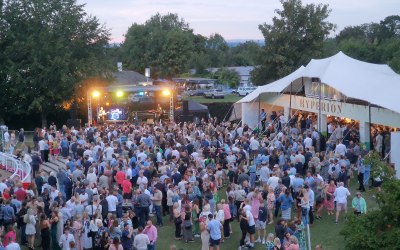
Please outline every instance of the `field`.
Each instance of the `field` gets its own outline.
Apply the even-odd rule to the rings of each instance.
[[[314,249],[316,244],[322,244],[324,250],[345,250],[344,239],[340,232],[344,224],[344,218],[342,214],[338,225],[334,223],[335,219],[334,215],[328,216],[323,211],[321,220],[315,220],[314,225],[310,227],[311,235],[312,249]],[[164,227],[158,228],[158,238],[155,249],[168,250],[170,245],[175,245],[177,250],[196,250],[201,248],[201,242],[200,238],[195,238],[195,242],[185,244],[183,241],[175,240],[174,233],[174,225],[168,222],[168,216],[163,218],[164,222]],[[221,246],[221,250],[233,250],[238,248],[240,237],[240,230],[237,221],[234,221],[232,225],[233,233],[230,239],[225,239],[225,242]],[[367,192],[363,193],[363,197],[366,199],[368,210],[376,208],[376,203],[373,197],[375,191],[371,190],[367,190]],[[353,179],[351,183],[350,191],[352,195],[348,200],[349,207],[352,199],[356,191],[357,185],[356,181]],[[275,233],[274,229],[274,225],[268,225],[266,231],[267,233]],[[256,243],[255,250],[265,250],[264,246]],[[40,246],[40,236],[35,242],[35,246]],[[223,199],[225,190],[221,190],[219,196]],[[22,249],[29,249],[25,246],[22,246]],[[155,217],[151,217],[154,223],[155,221]],[[352,212],[350,208],[348,212]],[[19,231],[18,233],[18,239],[19,237]]]
[[[344,239],[340,232],[344,224],[344,216],[340,215],[339,224],[335,225],[335,219],[334,215],[329,216],[323,211],[321,220],[315,220],[314,225],[310,227],[311,235],[312,249],[314,249],[316,244],[322,244],[324,250],[340,250],[345,249]],[[195,242],[186,244],[184,242],[175,240],[174,235],[174,225],[170,224],[167,218],[164,218],[165,226],[159,229],[159,238],[157,244],[157,249],[168,249],[171,244],[175,244],[178,250],[201,249],[201,242],[200,238],[195,238]],[[240,237],[241,233],[237,221],[232,223],[233,233],[230,239],[226,239],[224,243],[221,246],[221,250],[231,250],[238,249]],[[372,196],[375,191],[369,190],[362,194],[366,200],[368,208],[369,209],[376,207],[376,202]],[[351,206],[351,201],[356,191],[357,184],[354,178],[351,183],[350,191],[352,195],[348,200],[348,205]],[[267,225],[267,233],[275,233],[273,225]],[[264,246],[256,243],[255,250],[265,250]],[[220,197],[223,197],[224,191],[220,193]],[[350,208],[348,212],[351,212]]]

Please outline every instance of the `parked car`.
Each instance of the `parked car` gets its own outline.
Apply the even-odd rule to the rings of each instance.
[[[194,96],[204,96],[206,91],[208,90],[204,89],[196,89],[194,90],[189,90],[184,92],[185,95]]]
[[[239,87],[237,91],[239,97],[240,96],[245,96],[252,92],[257,88],[255,87]]]
[[[225,94],[226,95],[234,94],[237,93],[237,89],[229,88],[223,88],[222,90]]]
[[[224,94],[223,90],[219,89],[212,89],[210,90],[205,93],[205,97],[208,98],[213,98],[211,99],[219,98],[224,99]]]

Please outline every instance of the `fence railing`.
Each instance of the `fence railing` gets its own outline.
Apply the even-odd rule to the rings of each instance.
[[[31,167],[29,163],[23,160],[18,159],[16,156],[9,154],[0,152],[0,168],[2,169],[13,174],[10,177],[10,179],[14,179],[15,177],[19,177],[20,180],[24,183],[30,183],[31,181]]]

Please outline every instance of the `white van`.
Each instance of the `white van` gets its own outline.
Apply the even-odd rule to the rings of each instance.
[[[254,91],[257,87],[239,87],[237,91],[238,95],[241,96],[245,96]]]

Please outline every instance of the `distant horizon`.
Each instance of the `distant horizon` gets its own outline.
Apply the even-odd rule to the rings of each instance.
[[[262,43],[264,44],[265,39],[225,39],[225,40],[228,44],[231,43],[235,43],[239,44],[247,42],[255,42],[259,44]],[[111,41],[110,40],[109,45],[120,45],[124,42],[117,42]]]
[[[143,24],[154,15],[159,13],[164,15],[168,13],[176,13],[188,23],[195,34],[200,34],[206,37],[216,33],[220,34],[226,40],[265,40],[261,32],[258,28],[259,25],[266,23],[271,24],[273,16],[276,16],[275,9],[283,9],[279,0],[254,0],[245,2],[240,0],[220,0],[216,1],[206,0],[136,0],[132,1],[122,0],[77,0],[78,4],[85,4],[84,8],[87,13],[94,16],[111,31],[111,42],[122,43],[125,39],[124,35],[133,23]],[[308,4],[329,4],[329,8],[332,10],[327,20],[337,25],[337,30],[330,35],[333,36],[348,26],[354,26],[374,22],[378,22],[391,15],[399,15],[400,11],[400,5],[398,0],[365,0],[362,2],[357,1],[339,0],[332,1],[326,0],[303,0],[303,5]]]

